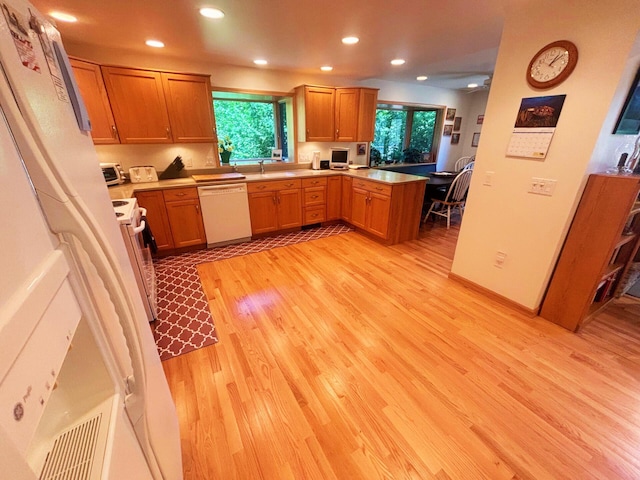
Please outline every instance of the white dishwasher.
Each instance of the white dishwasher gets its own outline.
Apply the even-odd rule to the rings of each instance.
[[[247,183],[228,184],[197,187],[198,190],[208,247],[221,246],[251,240],[251,227],[247,189]]]

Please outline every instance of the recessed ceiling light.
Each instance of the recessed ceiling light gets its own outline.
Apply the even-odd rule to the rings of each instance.
[[[328,65],[324,65],[326,66],[322,66],[321,69],[323,71],[332,71],[333,69],[333,67]]]
[[[162,48],[165,46],[163,42],[156,40],[148,40],[145,42],[147,46],[148,46],[156,48]]]
[[[268,62],[266,60],[262,59],[256,59],[255,61],[254,59],[254,64],[259,65],[267,65]]]
[[[58,20],[65,22],[71,22],[69,23],[77,22],[77,18],[75,16],[61,12],[57,12],[55,11],[50,13],[50,16]]]
[[[478,87],[478,84],[476,83],[470,83],[466,86],[469,88],[474,88]]]
[[[347,44],[355,44],[359,42],[359,38],[355,36],[349,36],[342,38],[342,43]]]
[[[201,15],[208,18],[217,19],[223,18],[226,15],[220,10],[215,8],[211,8],[207,7],[205,8],[201,8],[199,11]]]
[[[428,79],[428,77],[423,75],[424,76],[420,76],[416,77],[416,80],[419,81],[424,81]]]
[[[397,58],[399,59],[392,59],[390,63],[395,66],[397,66],[405,64],[405,60],[403,59]]]

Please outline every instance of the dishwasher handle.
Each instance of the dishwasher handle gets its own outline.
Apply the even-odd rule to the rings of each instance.
[[[198,193],[199,197],[221,195],[225,195],[231,193],[247,193],[247,183],[238,183],[236,184],[227,184],[206,186],[198,187]]]

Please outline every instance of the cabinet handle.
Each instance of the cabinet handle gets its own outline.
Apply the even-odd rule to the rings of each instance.
[[[180,192],[181,193],[176,193],[176,196],[182,197],[186,195],[186,193]]]
[[[199,205],[196,205],[195,208],[196,208],[196,212],[199,213],[200,213],[200,210]]]
[[[112,132],[112,136],[114,139],[117,138],[117,130],[115,125],[113,125],[111,126]]]
[[[260,185],[256,187],[258,188],[257,189],[261,190],[267,187],[264,185]]]
[[[277,204],[277,196],[275,193],[272,197],[272,200],[273,204]]]
[[[312,215],[312,218],[314,218],[318,216],[318,214],[316,213]]]
[[[312,199],[314,199],[318,198],[318,195],[315,195],[311,196]]]
[[[277,198],[277,203],[280,204],[281,198],[280,200],[280,196],[278,193]]]
[[[381,187],[376,187],[376,190],[380,191],[384,189]]]
[[[339,132],[338,128],[337,130],[336,128],[336,136],[338,136]]]
[[[166,136],[167,138],[171,138],[170,128],[167,125],[166,130]]]

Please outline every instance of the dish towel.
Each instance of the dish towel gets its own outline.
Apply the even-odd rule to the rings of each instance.
[[[141,216],[140,222],[144,222],[145,226],[142,232],[142,235],[144,246],[150,248],[151,252],[155,254],[157,251],[157,246],[156,241],[152,233],[148,222],[146,216]]]

